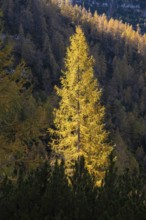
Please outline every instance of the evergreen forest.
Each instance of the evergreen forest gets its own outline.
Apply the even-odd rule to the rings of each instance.
[[[49,0],[0,0],[0,220],[7,220],[95,220],[146,220],[146,214],[146,34],[141,34],[139,30],[135,30],[128,24],[113,18],[109,18],[104,14],[99,15],[96,11],[92,13],[83,7],[71,4],[63,1]]]
[[[109,18],[113,18],[121,20],[125,23],[129,23],[132,24],[133,28],[136,30],[138,29],[141,33],[145,33],[146,31],[146,2],[143,0],[98,0],[73,0],[73,4],[76,4],[84,6],[86,9],[92,11],[90,12],[94,12],[97,10],[99,14],[101,14],[105,13],[108,17]]]

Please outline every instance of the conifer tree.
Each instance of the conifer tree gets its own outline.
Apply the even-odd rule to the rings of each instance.
[[[93,68],[94,61],[93,57],[89,55],[89,49],[83,32],[80,27],[76,27],[76,32],[70,39],[70,45],[67,49],[67,52],[65,60],[65,70],[61,79],[61,89],[57,88],[57,93],[61,98],[59,105],[59,108],[55,110],[55,118],[54,122],[56,130],[52,132],[56,138],[52,142],[52,148],[57,154],[62,155],[65,159],[66,164],[69,173],[72,169],[71,168],[74,161],[80,156],[84,156],[86,166],[90,172],[95,175],[98,182],[103,178],[105,170],[108,164],[108,156],[112,149],[107,142],[108,133],[104,130],[104,123],[105,109],[100,103],[102,93],[97,81],[94,77]]]
[[[74,193],[75,202],[75,206],[74,211],[75,219],[95,219],[94,213],[95,213],[96,202],[97,192],[98,192],[97,187],[95,187],[94,177],[93,179],[91,175],[90,175],[88,171],[85,167],[85,162],[84,157],[80,157],[75,163],[73,175],[70,179],[71,179],[73,193]]]

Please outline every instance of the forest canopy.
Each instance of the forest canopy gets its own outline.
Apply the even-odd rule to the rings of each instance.
[[[55,1],[27,0],[0,0],[1,11],[0,16],[1,37],[0,48],[0,210],[2,210],[2,219],[92,219],[114,219],[121,220],[130,219],[134,220],[146,218],[145,205],[146,200],[145,191],[146,151],[146,34],[142,35],[128,24],[124,24],[120,21],[108,18],[104,15],[92,14],[84,8],[67,4],[59,4]],[[72,165],[72,176],[66,175],[66,156],[69,152],[69,161]],[[94,170],[100,174],[100,187],[96,185]],[[73,151],[78,148],[83,149],[81,154],[70,152],[70,146]],[[78,79],[78,67],[80,71],[81,80]],[[113,155],[109,156],[112,147],[114,147]],[[54,148],[52,142],[52,134],[55,142]],[[80,54],[80,64],[76,58]],[[58,161],[61,152],[63,159]],[[77,120],[80,113],[82,121]],[[80,108],[81,103],[84,107],[82,112]],[[50,135],[50,128],[55,132]],[[78,47],[82,53],[78,54]],[[64,128],[64,123],[68,129]],[[55,152],[55,161],[53,156]],[[66,210],[70,209],[70,213]]]

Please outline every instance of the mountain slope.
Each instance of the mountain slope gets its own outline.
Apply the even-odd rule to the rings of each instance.
[[[146,30],[146,2],[142,0],[103,0],[105,1],[99,0],[94,0],[86,1],[88,0],[82,1],[74,0],[73,3],[74,4],[84,5],[86,9],[90,9],[92,12],[96,11],[100,14],[105,13],[108,17],[109,18],[113,17],[114,18],[119,19],[130,24],[135,28],[133,29],[137,29],[138,28],[143,34]]]
[[[80,24],[84,31],[90,45],[91,53],[95,58],[95,75],[98,79],[103,90],[103,96],[102,101],[106,108],[107,115],[106,118],[106,126],[111,134],[111,140],[117,145],[116,149],[119,156],[121,166],[125,165],[131,167],[137,166],[137,162],[131,155],[134,153],[144,168],[146,165],[146,158],[145,154],[146,150],[146,77],[146,35],[142,36],[137,32],[133,30],[131,26],[125,25],[117,20],[112,19],[108,20],[105,15],[99,16],[96,14],[93,16],[84,9],[78,8],[77,6],[73,7],[69,5],[62,5],[60,9],[55,3],[45,3],[46,1],[33,0],[27,1],[9,0],[7,1],[1,1],[3,12],[4,28],[4,32],[8,34],[10,38],[15,44],[14,51],[15,61],[16,65],[22,59],[26,62],[27,66],[31,69],[33,77],[33,96],[38,100],[45,101],[49,97],[53,97],[52,106],[57,105],[57,100],[54,94],[53,88],[55,84],[59,84],[59,79],[63,65],[66,47],[68,44],[69,36],[74,33],[76,24]],[[142,152],[139,157],[140,148]]]

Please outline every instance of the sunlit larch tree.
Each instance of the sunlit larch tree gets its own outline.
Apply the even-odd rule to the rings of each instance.
[[[65,70],[61,79],[61,88],[56,88],[58,96],[60,96],[59,108],[54,110],[55,117],[54,122],[56,129],[52,131],[54,137],[52,143],[51,143],[53,151],[60,155],[64,157],[68,173],[70,172],[72,167],[73,162],[80,156],[83,155],[85,159],[86,166],[90,172],[92,174],[96,177],[97,181],[101,181],[104,176],[105,170],[108,164],[108,156],[113,148],[109,146],[107,141],[108,137],[108,133],[105,131],[104,124],[105,109],[100,103],[102,93],[97,81],[94,77],[93,69],[94,61],[93,57],[89,55],[89,49],[82,29],[78,26],[76,29],[76,33],[70,38],[70,45],[67,49],[67,52],[65,60]]]

